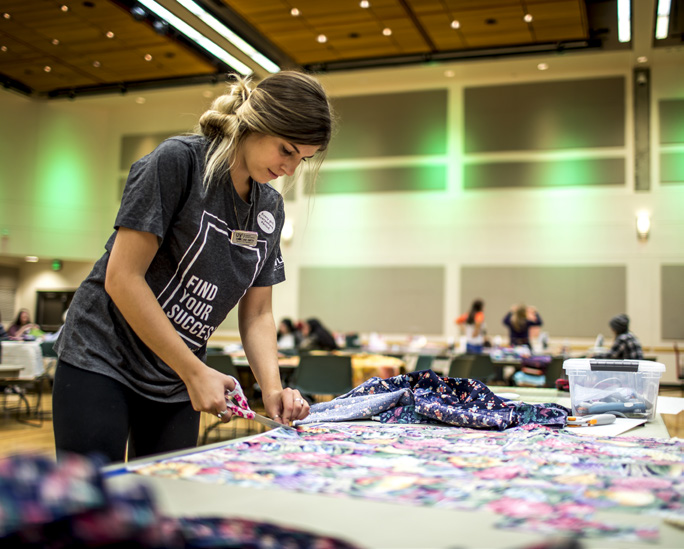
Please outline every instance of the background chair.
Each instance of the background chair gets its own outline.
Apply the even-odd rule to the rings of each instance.
[[[551,388],[556,388],[556,380],[561,379],[567,379],[563,365],[565,359],[562,357],[553,357],[550,362],[546,369],[545,374],[546,381],[545,382],[544,387]]]
[[[470,378],[478,380],[486,384],[490,384],[496,379],[497,375],[500,371],[497,367],[491,360],[490,356],[482,354],[483,355],[474,355],[469,375]]]
[[[473,360],[475,355],[459,355],[452,358],[449,367],[448,377],[457,378],[469,378]]]
[[[419,355],[416,361],[414,371],[420,371],[424,370],[431,369],[434,361],[434,355]]]
[[[353,388],[352,379],[352,356],[324,355],[314,355],[302,355],[292,378],[292,387],[297,389],[307,398],[313,401],[317,395],[329,395],[334,397],[347,393]]]

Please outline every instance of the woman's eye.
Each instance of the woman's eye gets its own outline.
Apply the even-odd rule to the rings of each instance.
[[[288,156],[291,156],[293,153],[293,151],[291,151],[284,147],[282,147],[282,153]]]

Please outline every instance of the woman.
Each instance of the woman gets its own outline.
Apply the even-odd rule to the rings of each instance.
[[[484,307],[484,303],[481,299],[477,299],[472,302],[469,312],[463,314],[456,319],[455,323],[465,329],[466,341],[466,353],[471,354],[481,354],[483,350],[485,340]]]
[[[296,350],[300,342],[301,337],[290,318],[284,317],[279,324],[277,334],[277,346],[280,351],[289,351]]]
[[[514,347],[526,345],[530,348],[530,328],[536,326],[542,326],[542,320],[535,307],[527,307],[522,304],[520,305],[514,305],[501,322],[509,328],[510,345]]]
[[[21,309],[12,325],[9,328],[7,332],[10,338],[14,340],[34,339],[30,333],[33,330],[40,330],[39,326],[30,322],[30,315],[28,309]]]
[[[239,300],[239,328],[245,353],[262,392],[266,412],[282,424],[308,416],[309,408],[297,390],[282,387],[278,366],[275,324],[271,307],[271,286],[285,279],[279,241],[284,218],[283,197],[267,183],[283,175],[292,176],[302,160],[321,160],[331,137],[331,109],[325,93],[317,80],[302,73],[286,71],[267,77],[254,88],[241,78],[200,117],[197,135],[170,138],[132,166],[107,250],[76,293],[56,346],[59,356],[53,391],[54,427],[57,452],[102,453],[111,461],[123,460],[130,430],[130,449],[138,456],[171,451],[196,445],[202,410],[228,422],[233,414],[226,408],[225,392],[234,389],[234,379],[204,365],[206,342]]]
[[[338,349],[334,336],[327,330],[317,318],[310,318],[302,323],[301,331],[302,335],[302,340],[299,347],[300,351],[308,351],[317,350],[330,351]]]

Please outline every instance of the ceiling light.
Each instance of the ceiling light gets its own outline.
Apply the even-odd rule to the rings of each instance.
[[[51,40],[51,44],[56,46],[59,45],[60,41],[56,38]]]
[[[135,102],[138,104],[143,104],[147,101],[146,100],[145,98],[140,96],[135,99]]]
[[[290,12],[290,13],[293,17],[297,17],[301,14],[300,13],[299,9],[295,8],[292,8]]]
[[[265,70],[271,73],[276,73],[280,71],[280,67],[274,62],[261,53],[200,6],[193,0],[178,0],[176,1],[218,33]],[[248,69],[250,74],[252,69]]]
[[[447,70],[444,72],[444,76],[451,78],[455,76],[455,72],[452,70]]]
[[[392,30],[389,28],[384,28],[382,32],[383,35],[386,36],[391,36],[392,34]]]
[[[622,43],[629,42],[631,39],[631,0],[618,0],[618,41]]]
[[[459,29],[461,25],[460,26],[460,22],[457,20],[452,20],[451,24],[450,25],[452,29]]]
[[[367,0],[362,0],[359,5],[360,5],[361,8],[366,9],[370,7],[370,2]]]
[[[668,37],[669,31],[669,21],[671,6],[671,0],[658,0],[655,39],[664,39]]]
[[[320,43],[326,43],[327,41],[327,36],[323,34],[321,34],[317,36],[317,41]]]
[[[537,66],[538,70],[542,71],[547,70],[548,70],[549,66],[547,63],[539,63]]]
[[[46,65],[45,67],[44,65],[43,71],[47,73],[51,72],[52,68],[51,67]]]
[[[12,16],[8,13],[6,12],[2,14],[3,18],[6,19],[10,19],[11,17]]]
[[[643,64],[648,62],[648,58],[645,56],[640,56],[638,57],[637,58],[637,63]]]
[[[145,54],[144,56],[144,60],[148,62],[152,61],[153,58],[151,54]]]
[[[105,33],[105,36],[109,39],[113,39],[115,36],[114,32],[110,31],[109,31]]]
[[[96,68],[100,68],[101,67],[101,63],[98,61],[96,60],[92,62],[92,66]]]
[[[67,12],[69,11],[69,7],[66,5],[62,5],[60,8],[61,11],[63,12]]]
[[[7,46],[3,45],[1,46],[0,47],[0,51],[4,52],[3,53],[8,51],[8,50]]]
[[[526,23],[530,23],[533,21],[533,17],[531,14],[527,13],[526,13],[523,18],[523,19]]]
[[[144,5],[160,17],[164,18],[170,25],[213,55],[227,64],[243,75],[251,75],[254,71],[225,50],[207,38],[187,23],[153,0],[139,0],[140,3]]]
[[[36,256],[25,256],[25,260],[26,262],[35,263],[39,261],[39,258]]]

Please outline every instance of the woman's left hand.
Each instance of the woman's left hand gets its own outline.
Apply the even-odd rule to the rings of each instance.
[[[283,424],[288,425],[293,421],[303,419],[309,415],[310,407],[308,403],[301,395],[297,389],[286,388],[281,391],[277,391],[263,395],[263,401],[268,415],[278,422]]]

